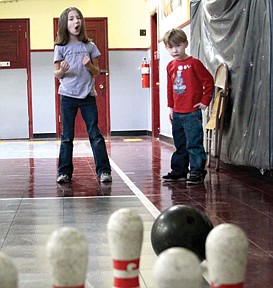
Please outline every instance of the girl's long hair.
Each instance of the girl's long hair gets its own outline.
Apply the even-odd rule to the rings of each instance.
[[[78,8],[74,7],[70,7],[66,9],[65,9],[60,16],[58,23],[58,27],[57,36],[55,40],[55,45],[59,45],[63,46],[67,44],[69,41],[69,33],[67,28],[68,20],[68,15],[70,11],[74,11],[75,10],[79,15],[82,20],[82,23],[80,33],[78,36],[78,40],[83,42],[85,43],[90,42],[90,40],[87,35],[86,32],[85,22],[83,18],[83,16],[81,12]]]

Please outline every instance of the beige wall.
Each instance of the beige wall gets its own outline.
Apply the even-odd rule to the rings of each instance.
[[[108,17],[108,30],[109,48],[148,48],[150,45],[150,24],[149,1],[145,0],[87,0],[18,0],[18,2],[10,3],[0,3],[0,18],[30,18],[31,45],[31,49],[53,49],[53,18],[58,18],[64,9],[71,6],[75,6],[80,9],[85,17]],[[147,36],[139,36],[139,29],[147,29]]]

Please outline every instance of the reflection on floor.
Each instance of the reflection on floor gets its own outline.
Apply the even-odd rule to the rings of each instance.
[[[12,257],[19,271],[20,288],[47,288],[51,285],[45,253],[45,245],[50,233],[61,226],[74,226],[86,234],[90,245],[89,265],[87,279],[87,287],[104,288],[112,287],[112,264],[106,236],[106,226],[110,215],[119,208],[131,207],[143,218],[145,228],[140,268],[141,272],[141,287],[152,287],[151,268],[156,258],[150,243],[150,232],[154,219],[165,209],[176,204],[191,205],[205,211],[215,226],[226,221],[239,225],[246,233],[250,241],[249,260],[245,284],[246,288],[272,287],[273,279],[272,269],[273,265],[273,190],[272,181],[256,173],[222,164],[218,173],[212,168],[208,170],[208,174],[204,184],[189,188],[183,183],[163,184],[160,177],[169,171],[169,163],[173,145],[149,137],[125,139],[121,137],[112,137],[107,140],[107,148],[111,159],[113,183],[107,184],[100,184],[96,176],[92,154],[88,141],[84,140],[75,141],[74,152],[74,160],[75,172],[71,183],[60,186],[56,182],[59,141],[0,141],[0,243],[1,251]]]

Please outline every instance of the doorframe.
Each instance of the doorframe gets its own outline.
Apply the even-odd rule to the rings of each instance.
[[[155,137],[159,137],[160,131],[160,100],[159,77],[159,69],[158,46],[158,18],[157,20],[158,14],[156,10],[150,15],[151,38],[151,91],[152,125],[152,136]]]
[[[27,19],[23,19],[21,20],[25,20],[27,33],[26,32],[27,57],[27,86],[28,92],[27,90],[28,98],[28,108],[29,126],[29,138],[32,139],[33,137],[33,118],[32,99],[32,91],[31,64],[31,58],[30,39],[30,20],[29,18]]]
[[[109,51],[108,40],[109,42],[108,33],[108,18],[106,17],[102,17],[98,19],[102,19],[104,20],[105,30],[105,35],[107,40],[105,44],[105,50],[107,54],[107,57],[105,62],[106,64],[106,68],[108,72],[108,74],[105,80],[106,86],[106,135],[108,138],[111,134],[110,112],[110,88],[109,69],[110,71],[109,62]]]

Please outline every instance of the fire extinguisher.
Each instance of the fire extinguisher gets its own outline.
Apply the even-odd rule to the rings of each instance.
[[[150,66],[146,58],[147,57],[143,57],[143,60],[141,66],[142,82],[142,88],[149,88],[150,86]]]

